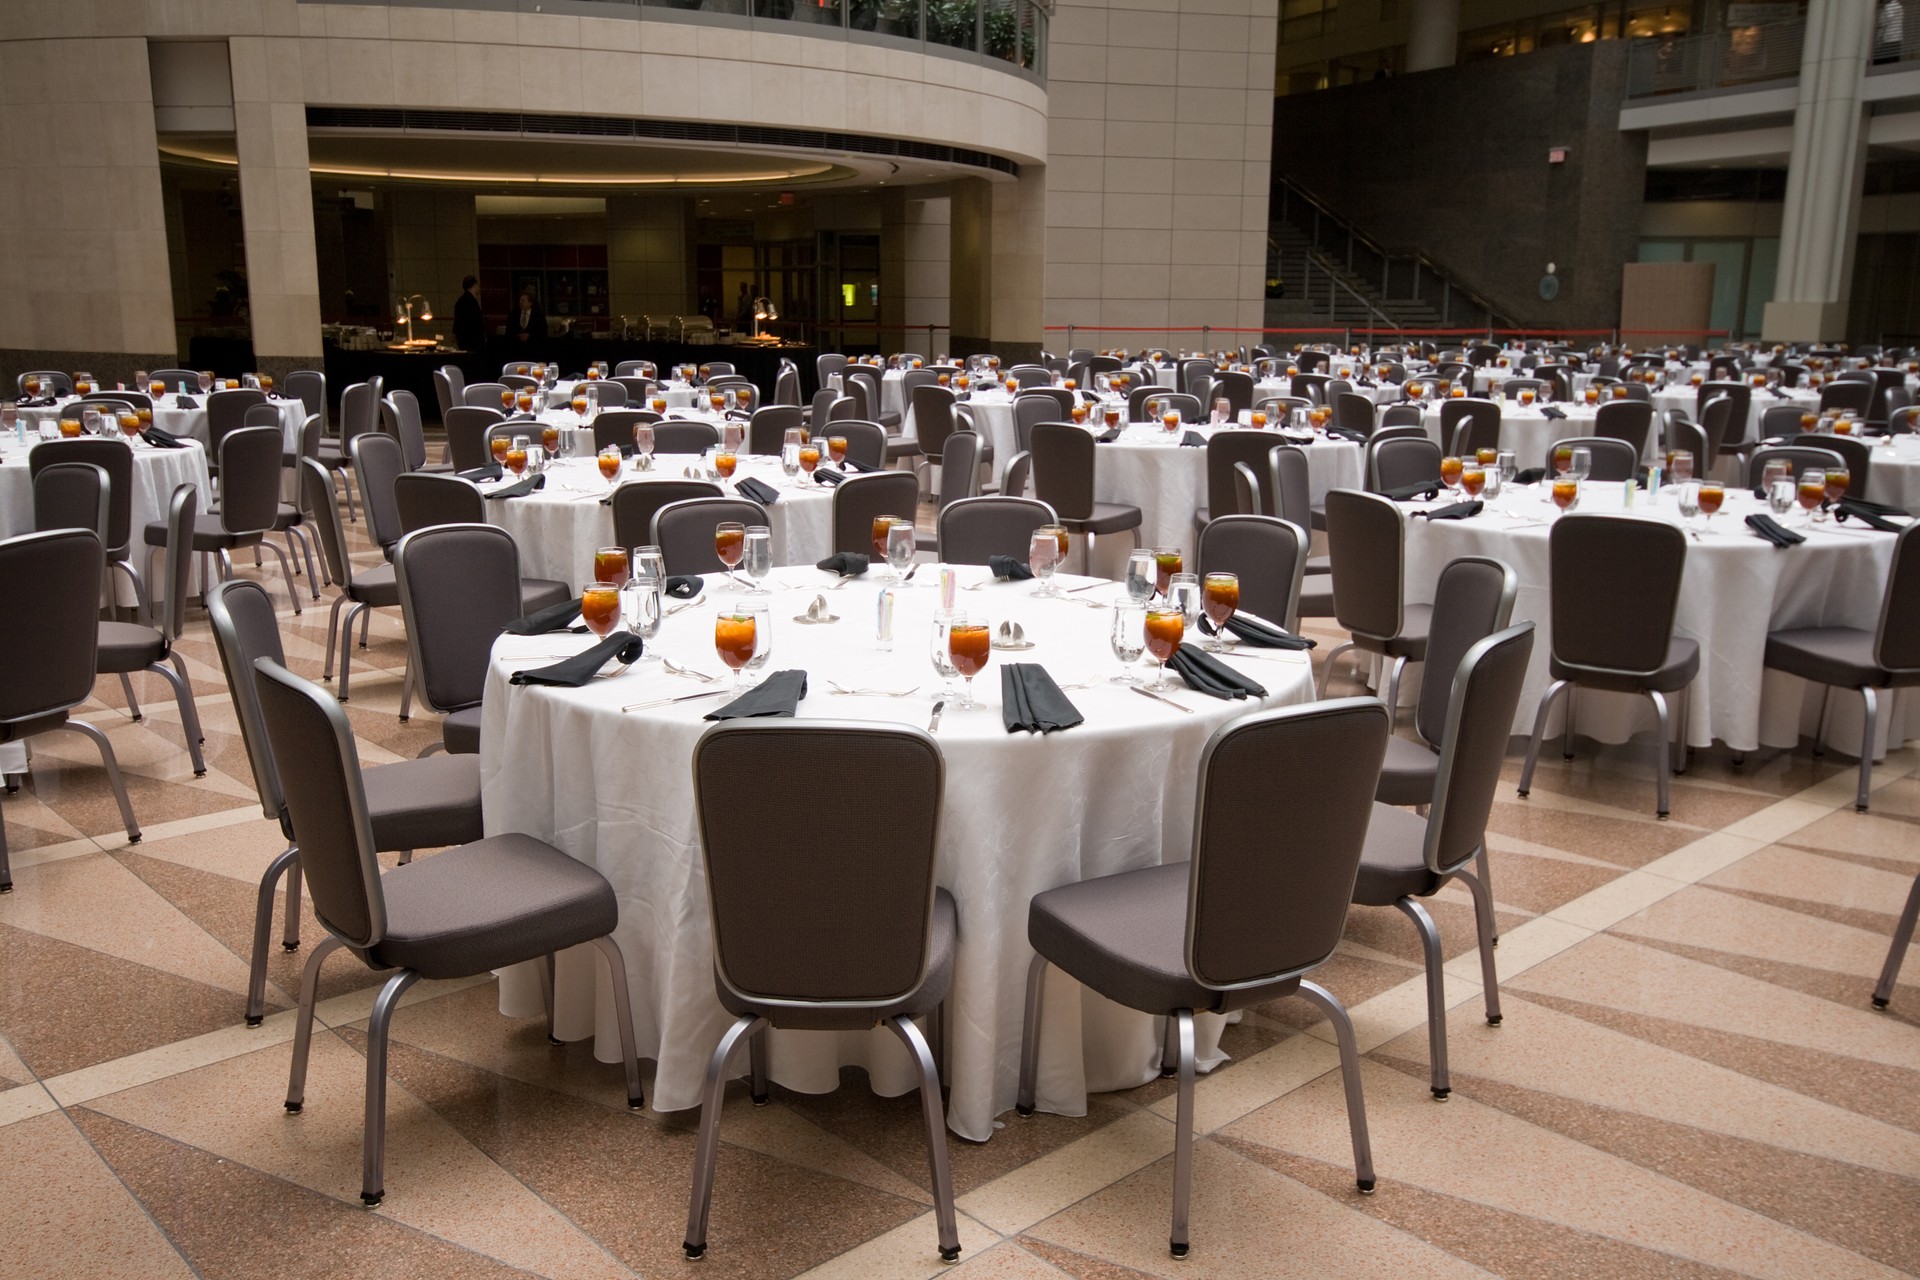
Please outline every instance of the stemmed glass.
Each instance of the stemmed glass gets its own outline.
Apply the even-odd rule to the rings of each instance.
[[[1228,572],[1208,572],[1202,583],[1202,606],[1207,619],[1216,633],[1203,644],[1203,648],[1217,653],[1231,648],[1232,640],[1226,630],[1227,625],[1237,610],[1240,593],[1240,585],[1236,574]]]
[[[636,457],[646,460],[642,466],[650,466],[655,448],[655,438],[653,426],[645,422],[634,424],[633,433]]]
[[[1111,683],[1134,685],[1140,683],[1140,677],[1131,669],[1139,660],[1145,650],[1146,641],[1145,632],[1146,609],[1141,603],[1127,602],[1115,606],[1115,614],[1110,634],[1110,646],[1115,657],[1122,665],[1122,671],[1109,679]]]
[[[959,708],[972,709],[975,705],[972,693],[972,680],[988,665],[991,649],[991,632],[988,624],[967,614],[955,613],[948,621],[948,644],[950,660],[955,669],[966,681],[961,690]]]
[[[1571,463],[1567,473],[1577,483],[1582,483],[1590,476],[1592,467],[1592,457],[1590,448],[1583,446],[1574,448],[1571,452]]]
[[[1183,556],[1179,548],[1162,548],[1154,551],[1155,565],[1155,592],[1164,596],[1168,591],[1173,576],[1179,574],[1183,567]]]
[[[625,584],[632,577],[631,564],[627,549],[619,546],[600,547],[595,551],[593,568],[595,582],[610,584],[617,588]]]
[[[1820,508],[1828,490],[1827,474],[1824,470],[1808,469],[1801,472],[1796,498],[1807,515],[1806,524],[1811,525],[1824,520],[1825,514]]]
[[[626,629],[632,634],[644,640],[651,640],[658,635],[663,615],[662,584],[660,578],[637,573],[621,586],[619,593],[621,618]],[[659,655],[643,650],[643,659],[657,659]]]
[[[621,456],[616,446],[609,446],[597,455],[597,466],[600,473],[611,485],[616,484],[621,463]]]
[[[773,645],[773,634],[770,602],[764,600],[758,600],[738,605],[736,613],[750,617],[753,625],[753,651],[737,678],[739,683],[746,684],[757,683],[759,674],[770,662]],[[755,673],[751,679],[746,676],[748,672]]]
[[[1825,494],[1828,502],[1837,505],[1846,494],[1850,486],[1850,471],[1844,467],[1830,467],[1825,470]]]
[[[213,383],[214,376],[212,371],[203,370],[197,373],[197,381],[200,394],[204,396],[210,393]]]
[[[1144,607],[1156,592],[1157,574],[1153,550],[1141,548],[1129,552],[1125,573],[1125,580],[1128,597],[1134,604]]]
[[[1182,613],[1184,625],[1187,630],[1195,629],[1203,611],[1201,586],[1199,576],[1193,573],[1179,573],[1172,577],[1167,593],[1168,604]]]
[[[1059,559],[1057,540],[1049,528],[1043,527],[1033,531],[1031,536],[1028,557],[1028,565],[1039,584],[1033,594],[1039,597],[1051,597],[1057,593],[1051,582]]]
[[[1669,454],[1669,479],[1672,484],[1683,486],[1691,480],[1693,475],[1694,458],[1690,450],[1675,450]]]
[[[715,527],[715,547],[717,556],[730,577],[740,564],[743,556],[746,531],[744,524],[737,522],[720,522]]]
[[[1449,455],[1442,458],[1440,464],[1440,477],[1450,496],[1457,502],[1460,483],[1464,468],[1463,458]]]
[[[515,434],[512,438],[503,460],[507,468],[517,477],[523,474],[528,462],[528,437]]]
[[[1689,481],[1679,485],[1677,491],[1677,504],[1684,523],[1689,525],[1700,509],[1699,494],[1700,485]]]
[[[885,547],[887,563],[895,581],[904,581],[904,573],[912,563],[917,549],[916,530],[910,521],[896,519],[887,529]]]
[[[634,577],[652,577],[660,583],[661,591],[665,590],[667,579],[662,549],[655,545],[642,545],[632,549],[631,558],[632,573]]]
[[[1703,531],[1711,532],[1711,521],[1714,515],[1721,507],[1725,498],[1725,492],[1721,483],[1708,481],[1699,485],[1696,499],[1699,510],[1704,514]]]
[[[596,637],[605,638],[620,620],[622,615],[620,588],[612,583],[596,582],[583,589],[581,609],[583,622]]]
[[[1144,643],[1147,651],[1159,665],[1159,672],[1153,687],[1160,689],[1170,687],[1166,672],[1166,663],[1179,647],[1184,634],[1184,615],[1178,607],[1150,608],[1146,613],[1144,624]]]
[[[745,687],[741,672],[754,657],[758,643],[756,617],[752,612],[742,609],[719,614],[715,621],[714,645],[718,656],[734,673],[733,688],[736,692]]]
[[[1787,473],[1776,478],[1765,488],[1770,513],[1776,517],[1785,517],[1796,503],[1796,487],[1789,468]]]
[[[768,526],[756,525],[746,528],[742,564],[745,575],[753,584],[748,594],[758,596],[767,596],[771,592],[764,584],[771,571],[771,534]]]
[[[936,672],[942,679],[943,685],[940,693],[935,696],[940,700],[955,697],[954,681],[958,674],[950,653],[949,629],[955,619],[964,619],[964,615],[948,611],[938,611],[934,614],[930,637],[929,657]]]

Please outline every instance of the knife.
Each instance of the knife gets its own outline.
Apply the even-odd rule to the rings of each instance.
[[[936,702],[933,707],[928,727],[929,734],[936,732],[944,709],[944,699]]]
[[[624,712],[663,706],[687,701],[719,696],[731,692],[731,688],[706,691],[626,705],[620,709]]]
[[[1192,714],[1192,708],[1174,701],[1143,686],[1135,685],[1129,686],[1134,692],[1165,704],[1188,714]]]

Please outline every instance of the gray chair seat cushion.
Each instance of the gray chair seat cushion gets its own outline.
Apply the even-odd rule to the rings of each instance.
[[[1373,810],[1352,897],[1354,904],[1373,906],[1390,906],[1403,897],[1430,896],[1440,885],[1440,879],[1425,866],[1423,851],[1427,821],[1406,809],[1376,802]]]
[[[478,705],[448,713],[443,722],[443,743],[447,752],[455,754],[477,754],[480,750],[482,708]]]
[[[363,783],[376,851],[429,848],[463,844],[483,839],[479,761],[477,753],[436,755],[363,770]]]
[[[1141,527],[1143,520],[1142,512],[1137,506],[1095,502],[1088,517],[1077,519],[1061,518],[1060,523],[1070,530],[1097,535],[1121,532]],[[991,459],[989,454],[982,461]]]
[[[1630,693],[1649,691],[1674,692],[1689,685],[1699,671],[1699,647],[1693,640],[1672,637],[1662,666],[1650,675],[1634,673],[1614,673],[1564,664],[1555,656],[1550,656],[1549,673],[1554,680],[1575,680],[1580,687]],[[1769,637],[1768,654],[1772,652],[1772,637]]]
[[[18,742],[60,727],[69,720],[68,710],[64,708],[57,712],[7,724],[0,724],[0,743]]]
[[[618,906],[612,887],[593,869],[531,836],[515,833],[486,839],[396,868],[382,877],[388,922],[386,937],[369,951],[369,960],[378,966],[413,969],[428,978],[460,978],[531,959],[610,934],[618,921]]]
[[[1187,970],[1185,955],[1189,863],[1181,862],[1077,882],[1038,894],[1030,904],[1028,938],[1037,952],[1088,987],[1125,1006],[1147,1012],[1165,1013],[1178,1009],[1229,1011],[1289,994],[1298,986],[1298,979],[1231,993],[1215,992],[1197,983]]]
[[[278,508],[273,528],[274,532],[283,532],[291,528],[301,526],[304,521],[304,516],[294,504],[281,503]]]
[[[399,607],[400,600],[395,569],[389,562],[367,569],[355,569],[350,597],[357,602],[365,603],[373,607]]]
[[[1874,632],[1842,627],[1796,628],[1768,633],[1763,665],[1821,683],[1846,688],[1883,687],[1906,682],[1874,661]]]
[[[1439,755],[1424,743],[1396,735],[1387,739],[1387,749],[1375,795],[1376,802],[1393,806],[1409,806],[1431,803],[1437,775]]]
[[[923,451],[917,439],[896,437],[888,437],[885,450],[885,459],[890,462],[902,458],[920,457]]]
[[[851,1010],[826,1004],[802,1007],[764,1005],[745,999],[716,981],[716,989],[722,1006],[732,1015],[758,1014],[766,1016],[775,1028],[806,1030],[857,1030],[869,1028],[896,1015],[916,1016],[936,1009],[946,998],[952,983],[957,927],[957,906],[947,890],[936,888],[926,976],[918,989],[888,1006]]]
[[[533,578],[522,578],[521,583],[521,600],[523,616],[564,602],[575,597],[575,593],[562,581]]]
[[[114,622],[101,622],[99,628],[97,670],[104,674],[128,673],[141,670],[168,657],[169,647],[161,632],[151,627]]]
[[[900,412],[881,410],[873,420],[891,433],[900,430],[903,424],[903,416]]]
[[[1300,617],[1336,617],[1336,612],[1330,578],[1321,578],[1318,585],[1311,578],[1304,583],[1299,598],[1298,613]]]
[[[263,533],[230,534],[222,527],[220,514],[216,512],[196,515],[191,541],[192,551],[213,551],[250,545],[262,541]],[[144,535],[145,545],[152,547],[165,547],[169,531],[165,521],[154,521],[146,525]]]

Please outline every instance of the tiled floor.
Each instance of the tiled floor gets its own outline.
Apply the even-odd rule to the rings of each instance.
[[[1884,1015],[1866,999],[1920,856],[1920,751],[1905,749],[1877,769],[1874,813],[1853,814],[1850,762],[1761,752],[1740,769],[1712,752],[1675,784],[1672,821],[1653,821],[1648,767],[1629,749],[1546,759],[1530,801],[1504,787],[1491,820],[1505,1025],[1483,1022],[1467,893],[1449,888],[1433,902],[1448,953],[1453,1100],[1430,1100],[1419,953],[1408,923],[1393,910],[1354,910],[1341,952],[1319,978],[1354,1009],[1380,1190],[1356,1195],[1335,1053],[1326,1025],[1300,1001],[1256,1009],[1225,1037],[1232,1060],[1200,1083],[1192,1258],[1167,1257],[1173,1101],[1167,1081],[1093,1099],[1088,1117],[1008,1116],[990,1143],[951,1142],[966,1274],[983,1277],[1292,1276],[1860,1276],[1920,1272],[1920,955]],[[148,722],[129,723],[111,681],[84,714],[113,737],[147,838],[129,848],[97,763],[71,734],[44,741],[30,786],[3,801],[18,890],[0,901],[0,1276],[608,1276],[678,1274],[695,1116],[627,1113],[617,1068],[595,1063],[585,1044],[550,1049],[540,1024],[500,1018],[491,981],[421,985],[396,1023],[387,1202],[371,1213],[357,1203],[363,1036],[371,976],[343,956],[328,967],[305,1113],[282,1111],[298,956],[275,953],[266,1026],[240,1025],[254,883],[282,842],[258,809],[216,656],[198,614],[184,648],[207,732],[208,777],[190,776],[172,703],[154,680],[140,685]],[[836,1095],[777,1094],[765,1110],[732,1095],[705,1273],[721,1276],[931,1276],[939,1272],[914,1098],[877,1099],[851,1070]],[[357,652],[350,715],[369,763],[413,755],[438,733],[432,717],[396,720],[403,647],[396,617],[376,616],[371,650]],[[282,619],[294,669],[318,675],[326,606]]]

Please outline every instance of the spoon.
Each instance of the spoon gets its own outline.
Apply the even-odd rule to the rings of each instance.
[[[690,668],[682,666],[662,656],[663,668],[669,673],[696,679],[704,683],[714,683],[719,677]]]

